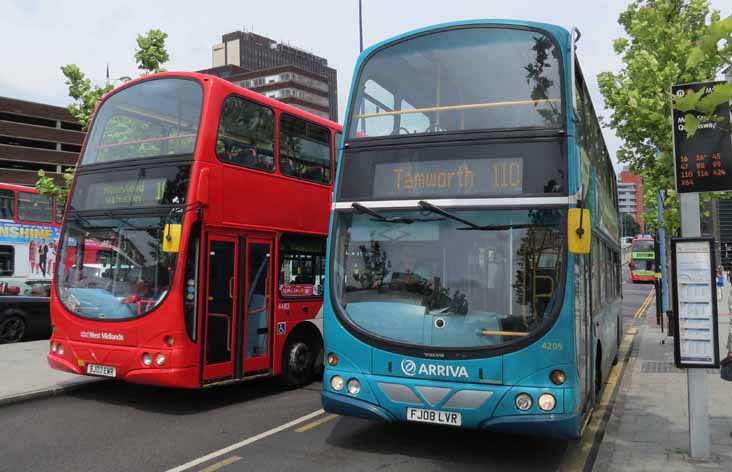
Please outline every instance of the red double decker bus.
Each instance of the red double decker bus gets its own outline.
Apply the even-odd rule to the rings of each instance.
[[[307,383],[322,367],[322,304],[326,238],[333,181],[335,143],[342,128],[336,124],[211,76],[192,73],[162,73],[132,81],[108,94],[99,105],[84,145],[65,216],[51,302],[54,331],[47,360],[52,367],[84,375],[101,375],[138,383],[194,388],[278,374],[291,388]]]

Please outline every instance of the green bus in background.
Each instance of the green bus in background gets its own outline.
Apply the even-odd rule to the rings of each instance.
[[[633,283],[638,282],[653,282],[656,270],[655,265],[655,241],[651,236],[635,237],[631,242],[631,259],[630,266],[631,280]]]

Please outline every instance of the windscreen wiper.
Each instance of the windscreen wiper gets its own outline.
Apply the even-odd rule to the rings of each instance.
[[[551,226],[547,224],[520,224],[498,225],[479,225],[451,213],[426,201],[419,201],[418,203],[420,207],[427,211],[444,216],[445,217],[457,221],[466,225],[466,227],[455,228],[459,230],[498,231],[538,227]]]
[[[372,220],[387,223],[394,223],[411,224],[417,222],[442,221],[445,218],[422,218],[400,217],[386,217],[373,210],[358,203],[354,202],[351,206],[359,213],[366,214],[372,216]]]

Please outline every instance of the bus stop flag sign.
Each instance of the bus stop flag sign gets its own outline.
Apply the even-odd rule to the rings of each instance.
[[[730,106],[728,101],[718,106],[714,114],[720,121],[708,120],[703,113],[692,111],[685,112],[677,110],[672,111],[674,127],[673,126],[676,188],[678,193],[725,191],[732,191],[732,140],[730,132]],[[710,93],[714,86],[726,82],[705,82],[672,86],[672,95],[682,97],[691,92],[704,91],[704,96]],[[701,121],[695,134],[688,138],[685,125],[687,113],[693,115]]]

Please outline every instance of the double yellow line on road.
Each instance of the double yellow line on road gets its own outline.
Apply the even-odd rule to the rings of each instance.
[[[634,319],[640,319],[644,317],[647,310],[651,302],[655,296],[655,289],[650,291],[648,295],[634,315]]]

